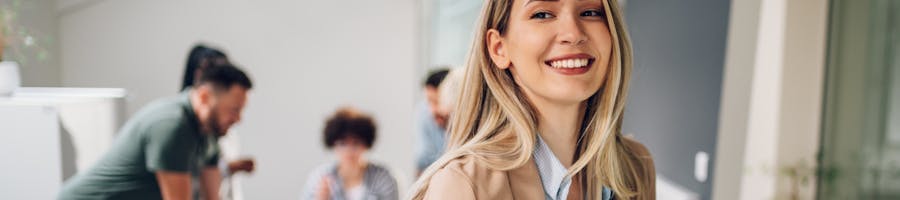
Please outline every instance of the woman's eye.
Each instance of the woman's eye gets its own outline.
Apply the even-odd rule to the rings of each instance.
[[[588,17],[604,17],[604,12],[603,12],[599,10],[588,10],[581,13],[581,16]]]
[[[529,18],[534,19],[548,19],[553,17],[553,15],[548,12],[540,11],[535,13]]]

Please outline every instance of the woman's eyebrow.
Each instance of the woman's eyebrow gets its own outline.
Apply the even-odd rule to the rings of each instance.
[[[525,2],[527,3],[523,5],[523,7],[528,5],[529,3],[536,2],[557,2],[560,0],[528,0],[528,2]],[[588,0],[579,0],[582,1],[590,1]]]
[[[560,0],[528,0],[530,1],[526,2],[525,6],[527,6],[529,3],[541,1],[546,2],[556,2]]]

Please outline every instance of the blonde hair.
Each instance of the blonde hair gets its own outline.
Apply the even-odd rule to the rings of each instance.
[[[513,0],[485,0],[469,56],[456,106],[450,119],[447,152],[428,168],[413,187],[409,197],[417,200],[423,198],[432,176],[447,163],[457,158],[467,156],[494,170],[511,170],[528,163],[532,156],[536,141],[537,120],[535,111],[513,80],[509,71],[496,67],[490,59],[485,38],[488,30],[495,29],[502,35],[506,33]],[[641,178],[642,163],[626,145],[621,132],[622,119],[632,62],[632,49],[625,27],[621,11],[615,0],[603,0],[612,39],[612,54],[603,86],[587,100],[583,138],[577,150],[582,153],[569,170],[570,174],[585,173],[586,199],[596,199],[601,195],[602,187],[607,185],[619,198],[650,199],[653,195],[646,176]]]
[[[456,107],[457,103],[458,96],[462,90],[461,85],[464,77],[463,76],[464,71],[460,68],[451,68],[439,86],[438,90],[439,94],[439,105],[441,109],[452,110]]]

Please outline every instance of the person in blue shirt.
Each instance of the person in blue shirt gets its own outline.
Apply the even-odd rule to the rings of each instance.
[[[440,101],[440,94],[439,87],[449,72],[448,68],[440,68],[429,73],[425,81],[423,90],[425,95],[425,102],[420,102],[417,108],[417,117],[419,140],[416,159],[417,175],[421,172],[435,161],[444,152],[445,142],[445,129],[447,122],[447,113],[441,110]]]

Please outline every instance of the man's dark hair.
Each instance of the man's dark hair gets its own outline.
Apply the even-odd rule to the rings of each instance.
[[[441,69],[434,70],[430,72],[424,84],[425,84],[426,87],[432,87],[437,88],[447,75],[449,73],[449,69],[445,68],[439,68]]]
[[[201,44],[196,44],[191,50],[187,59],[182,84],[180,89],[183,90],[192,86],[195,82],[196,73],[201,73],[212,65],[217,64],[216,62],[227,62],[227,55],[220,50]]]
[[[360,140],[367,148],[371,148],[376,138],[376,126],[374,120],[369,116],[361,113],[353,109],[348,108],[344,108],[338,110],[335,114],[326,121],[324,132],[324,144],[329,149],[333,148],[338,140],[353,138]]]
[[[234,85],[238,85],[248,89],[252,89],[252,82],[244,72],[239,68],[227,63],[222,63],[213,65],[207,69],[201,71],[201,74],[195,85],[199,86],[205,84],[211,84],[216,89],[227,89]]]

